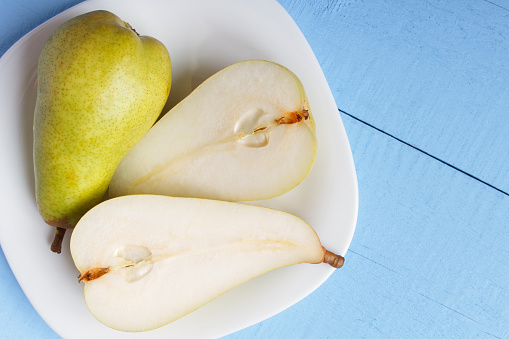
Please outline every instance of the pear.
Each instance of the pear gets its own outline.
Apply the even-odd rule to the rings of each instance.
[[[327,263],[335,267],[341,267],[345,259],[324,249],[315,231],[303,220],[291,214],[268,208],[232,202],[194,198],[183,198],[154,195],[131,195],[108,200],[91,209],[79,222],[71,236],[71,255],[80,274],[79,280],[84,282],[85,301],[90,312],[102,323],[114,329],[131,332],[155,329],[171,322],[197,309],[231,289],[252,278],[280,267],[303,263]]]
[[[60,253],[62,239],[66,229],[73,228],[84,213],[102,200],[116,167],[128,151],[152,126],[160,114],[168,97],[171,83],[171,65],[168,51],[160,41],[148,36],[139,36],[131,26],[112,13],[101,10],[87,13],[71,19],[57,28],[46,43],[39,57],[36,107],[34,115],[34,160],[37,204],[42,217],[47,224],[58,228],[52,247],[53,252]]]
[[[315,132],[315,125],[302,83],[290,70],[278,64],[262,60],[246,60],[229,66],[207,79],[177,105],[167,112],[126,156],[119,165],[111,182],[109,192],[110,197],[134,194],[156,194],[180,197],[193,197],[232,201],[242,201],[268,199],[288,192],[296,186],[307,176],[313,165],[317,150]]]

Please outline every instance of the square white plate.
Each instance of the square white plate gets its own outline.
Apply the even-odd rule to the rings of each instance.
[[[154,36],[166,45],[172,58],[173,82],[167,110],[181,100],[210,75],[235,62],[247,59],[264,59],[282,64],[294,72],[303,82],[317,126],[318,152],[316,162],[309,176],[295,189],[281,197],[253,203],[290,212],[306,220],[317,232],[324,246],[340,255],[346,253],[355,229],[358,204],[357,181],[349,143],[334,100],[322,71],[307,41],[286,11],[275,0],[221,0],[217,1],[197,0],[146,1],[124,0],[89,0],[65,11],[30,32],[7,51],[0,61],[0,94],[3,113],[0,126],[1,160],[0,175],[4,180],[3,193],[0,198],[0,239],[3,251],[21,287],[41,317],[61,336],[67,338],[115,338],[127,335],[100,324],[87,310],[83,296],[83,286],[76,281],[78,275],[69,252],[69,234],[64,242],[62,254],[57,255],[48,250],[55,231],[41,220],[35,203],[32,150],[32,127],[36,93],[37,61],[44,43],[56,27],[74,16],[96,9],[109,10],[131,24],[140,34]],[[322,284],[335,271],[325,265],[308,265],[304,264],[277,270],[249,281],[182,319],[153,331],[128,335],[143,338],[193,338],[220,337],[252,325],[274,315],[301,300]]]

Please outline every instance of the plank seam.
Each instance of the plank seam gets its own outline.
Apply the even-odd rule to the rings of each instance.
[[[484,0],[484,1],[489,3],[493,5],[498,7],[507,11],[509,11],[509,9],[506,8],[493,2],[488,0]]]
[[[375,130],[400,142],[407,146],[408,146],[437,161],[463,174],[507,196],[509,196],[509,193],[504,191],[501,189],[461,169],[421,149],[393,135],[371,124],[356,117],[351,114],[344,111],[338,108],[339,112],[369,127],[375,129]]]

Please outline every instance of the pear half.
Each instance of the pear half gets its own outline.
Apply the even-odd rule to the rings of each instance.
[[[124,158],[116,170],[109,188],[110,197],[133,194],[157,194],[182,197],[193,197],[235,201],[261,200],[278,196],[291,190],[304,179],[312,167],[316,154],[315,125],[302,83],[289,69],[275,63],[261,60],[248,60],[233,64],[210,77],[163,117]]]
[[[322,248],[316,232],[300,218],[287,213],[267,208],[230,202],[191,198],[180,198],[152,195],[133,195],[108,200],[91,209],[79,222],[71,236],[71,251],[74,262],[81,274],[79,279],[85,283],[85,299],[90,312],[102,323],[112,328],[123,331],[145,331],[165,325],[195,310],[240,284],[254,277],[280,267],[302,263],[328,263],[335,267],[341,267],[344,259]]]

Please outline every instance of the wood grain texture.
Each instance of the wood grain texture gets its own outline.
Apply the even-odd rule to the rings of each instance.
[[[430,0],[424,1],[326,1],[308,2],[297,0],[280,0],[296,21],[313,48],[328,80],[339,108],[421,149],[507,193],[509,189],[509,157],[500,155],[509,154],[509,62],[509,14],[507,1],[491,1],[473,0],[454,2]]]
[[[58,338],[58,337],[39,315],[32,306],[20,287],[11,270],[2,251],[0,251],[0,337],[5,338],[39,338],[43,339]]]
[[[31,30],[54,16],[70,7],[83,1],[84,0],[60,0],[56,1],[48,0],[41,0],[37,1],[23,0],[16,1],[0,0],[0,8],[2,12],[0,23],[0,57],[17,41]]]
[[[483,0],[485,1],[492,4],[497,6],[501,8],[501,9],[508,10],[509,12],[509,1],[507,0]]]

